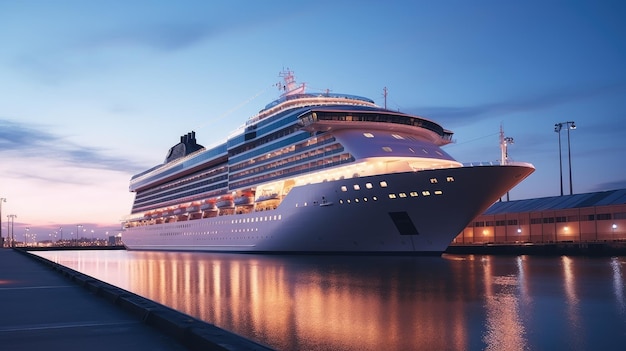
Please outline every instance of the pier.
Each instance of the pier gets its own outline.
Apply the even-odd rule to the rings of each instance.
[[[0,344],[3,350],[116,350],[272,350],[267,347],[127,291],[103,282],[20,249],[0,249],[0,327]]]

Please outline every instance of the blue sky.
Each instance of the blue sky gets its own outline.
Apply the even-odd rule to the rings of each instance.
[[[3,233],[6,237],[6,214],[15,214],[15,234],[20,240],[27,226],[41,241],[60,226],[68,237],[80,223],[100,236],[119,227],[120,218],[129,213],[133,198],[127,183],[133,174],[162,162],[169,147],[177,142],[180,136],[195,129],[199,143],[208,146],[221,140],[280,93],[273,87],[282,68],[294,69],[298,81],[307,83],[309,91],[330,91],[366,96],[383,105],[383,87],[388,87],[387,107],[433,119],[454,132],[456,142],[445,149],[460,162],[499,160],[498,132],[501,124],[515,143],[509,147],[509,159],[533,163],[538,170],[510,193],[511,199],[559,195],[558,141],[554,123],[574,120],[578,128],[570,133],[574,193],[626,188],[626,167],[623,161],[626,111],[626,4],[622,1],[317,1],[301,4],[291,1],[38,1],[0,1],[0,196],[8,200],[2,204]],[[569,193],[566,136],[563,130],[564,192]]]

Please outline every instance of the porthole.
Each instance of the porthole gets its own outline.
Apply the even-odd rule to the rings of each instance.
[[[442,195],[442,191],[441,190],[437,190],[433,192],[435,193],[433,194],[438,195]]]
[[[422,191],[422,195],[427,196],[431,195],[430,194],[430,192],[428,191]]]
[[[371,133],[363,133],[363,135],[367,138],[372,138],[375,136]]]
[[[341,186],[341,190],[342,192],[346,192],[347,191],[347,187],[345,186]]]
[[[360,190],[360,186],[358,184],[354,184],[353,188],[355,189],[353,190]]]
[[[374,186],[370,183],[366,183],[366,185],[365,185],[367,189],[372,189],[373,187]]]
[[[388,186],[386,181],[382,181],[379,183],[381,188],[386,188]]]
[[[398,194],[400,198],[406,198],[407,197],[406,193],[402,193],[404,192]]]
[[[397,198],[396,194],[391,193],[387,196],[391,199],[393,199]]]
[[[418,195],[418,193],[414,191],[413,191],[408,194],[412,197],[417,197]]]

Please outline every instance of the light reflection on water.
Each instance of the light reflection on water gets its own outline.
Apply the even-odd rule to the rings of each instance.
[[[276,256],[200,253],[120,251],[50,251],[37,254],[122,288],[146,297],[223,328],[281,350],[525,350],[548,349],[615,349],[626,342],[626,319],[624,296],[624,268],[626,258],[608,258],[446,255],[442,257]]]

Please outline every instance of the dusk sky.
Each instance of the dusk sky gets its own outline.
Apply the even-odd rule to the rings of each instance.
[[[511,200],[560,195],[558,137],[553,124],[574,120],[578,128],[570,133],[574,193],[626,188],[626,19],[626,1],[305,1],[81,1],[25,1],[0,0],[0,197],[8,200],[2,203],[2,234],[6,236],[7,215],[15,214],[15,239],[22,240],[26,227],[42,241],[60,226],[67,238],[79,225],[101,237],[120,228],[121,219],[130,212],[134,195],[127,190],[132,175],[162,162],[168,149],[179,141],[180,136],[195,130],[198,142],[206,147],[219,142],[281,93],[274,87],[282,68],[290,68],[309,91],[329,91],[364,96],[383,106],[383,87],[388,89],[387,108],[430,118],[455,133],[455,142],[444,149],[460,162],[499,161],[499,125],[514,142],[509,148],[510,160],[534,163],[537,171],[509,193]],[[569,194],[567,151],[567,130],[562,130],[564,193]]]

